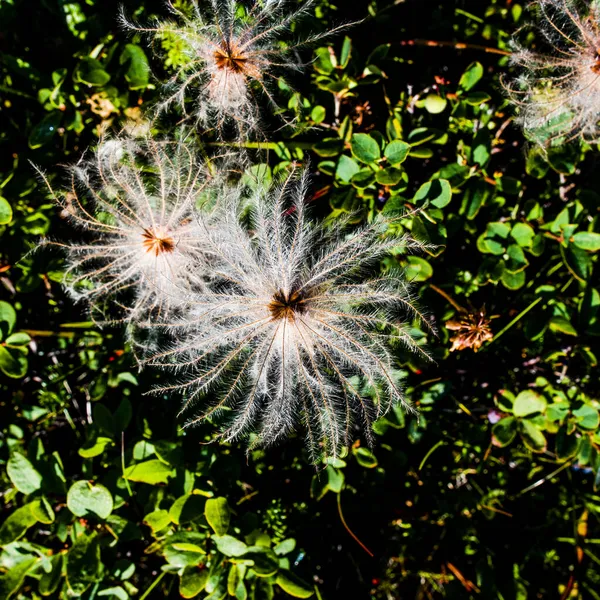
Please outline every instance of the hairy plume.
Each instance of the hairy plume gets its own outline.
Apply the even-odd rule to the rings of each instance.
[[[511,99],[520,108],[519,121],[529,138],[547,147],[580,138],[592,143],[600,142],[600,16],[599,3],[579,0],[535,0],[529,7],[538,16],[534,28],[540,49],[535,51],[524,48],[519,42],[515,42],[516,51],[512,56],[512,63],[522,68],[519,76],[511,83],[505,85]]]
[[[221,415],[227,422],[223,437],[229,440],[250,432],[258,433],[257,443],[270,444],[288,433],[301,420],[315,461],[319,454],[336,455],[340,447],[348,443],[354,425],[361,424],[369,438],[371,423],[395,403],[406,404],[398,378],[397,367],[391,347],[399,343],[425,354],[412,336],[408,320],[420,317],[406,282],[396,273],[379,273],[379,260],[395,248],[415,249],[421,246],[409,237],[386,236],[387,223],[379,221],[351,231],[343,220],[329,227],[312,223],[306,213],[307,178],[291,173],[284,183],[268,192],[260,189],[250,211],[250,228],[242,226],[240,214],[243,203],[235,192],[229,199],[218,227],[206,230],[207,250],[212,262],[212,279],[207,289],[197,291],[182,318],[162,325],[174,337],[171,345],[147,362],[183,372],[181,382],[161,388],[160,393],[178,390],[185,394],[184,411],[205,395],[217,399],[205,405],[189,424]]]
[[[260,96],[265,96],[272,106],[277,107],[274,91],[287,72],[301,69],[303,65],[298,55],[298,50],[314,43],[324,36],[318,34],[294,41],[288,40],[294,23],[307,14],[314,1],[310,0],[299,7],[289,0],[257,0],[245,3],[234,0],[208,0],[200,4],[197,0],[193,0],[193,14],[186,14],[167,3],[175,18],[171,21],[159,21],[152,27],[143,27],[130,23],[124,16],[122,20],[128,28],[149,34],[158,40],[169,38],[177,40],[185,59],[167,85],[166,97],[158,106],[162,110],[173,104],[179,104],[185,114],[204,126],[215,127],[221,135],[227,126],[232,126],[236,133],[247,133],[259,128]],[[185,103],[190,94],[194,98],[191,111]],[[338,31],[340,27],[324,33],[329,35]]]

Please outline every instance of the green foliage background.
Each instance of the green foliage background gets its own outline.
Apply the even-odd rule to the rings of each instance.
[[[252,172],[267,178],[293,161],[311,162],[315,213],[330,219],[352,210],[364,221],[382,210],[422,208],[405,223],[415,236],[437,246],[423,257],[398,257],[431,313],[439,335],[421,333],[436,361],[427,364],[398,350],[409,398],[419,410],[418,418],[397,410],[376,423],[376,443],[371,450],[358,440],[345,457],[313,469],[300,438],[246,457],[243,446],[208,444],[215,430],[209,425],[183,433],[174,400],[143,395],[160,373],[138,373],[119,328],[99,330],[62,292],[62,257],[47,249],[33,252],[42,237],[67,240],[72,234],[31,167],[30,161],[48,172],[55,186],[61,182],[60,164],[74,163],[102,132],[133,122],[144,127],[143,115],[179,54],[174,40],[165,40],[167,61],[155,60],[143,40],[126,35],[117,25],[118,3],[113,1],[0,0],[0,387],[0,598],[256,598],[288,597],[345,598],[600,598],[600,495],[598,347],[600,300],[597,259],[600,243],[597,150],[573,143],[545,154],[529,145],[512,123],[514,111],[503,99],[501,76],[509,69],[507,57],[481,49],[402,43],[425,38],[509,50],[510,35],[526,18],[523,5],[510,0],[322,1],[312,27],[366,17],[365,21],[316,51],[306,73],[280,89],[280,102],[297,120],[295,129],[281,129],[274,118],[268,156]],[[468,310],[485,306],[495,338],[478,351],[451,352],[446,321],[457,316],[457,304]],[[143,21],[167,12],[159,1],[124,2],[126,12]]]

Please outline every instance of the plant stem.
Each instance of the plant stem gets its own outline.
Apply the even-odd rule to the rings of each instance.
[[[413,39],[411,40],[404,40],[399,42],[400,45],[405,46],[417,46],[440,47],[440,48],[447,47],[453,48],[459,50],[463,50],[467,49],[481,51],[486,53],[502,55],[503,56],[510,56],[512,53],[508,51],[476,44],[473,44],[461,42],[441,41],[422,39]]]
[[[536,306],[541,302],[543,298],[539,297],[534,301],[525,309],[520,313],[511,321],[499,332],[493,338],[487,345],[488,346],[494,342],[500,337]]]
[[[337,497],[337,503],[339,515],[343,526],[354,540],[358,543],[365,552],[369,554],[373,559],[374,555],[361,541],[352,531],[347,524],[345,520],[342,512],[341,503],[341,492],[338,492]],[[144,600],[141,597],[140,600]]]
[[[449,294],[440,288],[433,284],[430,284],[430,288],[446,299],[454,308],[460,312],[466,312],[464,308],[459,305]]]
[[[158,576],[150,586],[139,599],[140,600],[145,600],[164,577],[166,574],[165,570],[158,575]]]

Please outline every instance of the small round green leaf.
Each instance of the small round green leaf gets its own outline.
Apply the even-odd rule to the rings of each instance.
[[[396,166],[404,162],[408,156],[411,149],[411,145],[403,141],[398,140],[394,140],[387,145],[383,154],[390,164]]]
[[[111,494],[108,489],[99,484],[92,484],[87,481],[78,481],[72,485],[67,494],[67,505],[73,514],[79,517],[95,516],[101,519],[106,519],[111,513],[113,509],[113,499]]]
[[[450,183],[444,179],[435,179],[422,185],[416,193],[412,201],[418,204],[427,202],[438,208],[443,208],[449,204],[452,197],[452,191]]]
[[[352,136],[351,145],[352,154],[360,161],[367,164],[375,162],[381,158],[381,153],[379,145],[375,139],[367,134],[359,133]]]
[[[535,413],[545,412],[547,404],[545,398],[533,390],[527,390],[518,394],[513,405],[513,413],[515,417],[525,417]]]
[[[425,98],[424,103],[425,109],[431,114],[438,114],[442,113],[445,109],[447,105],[447,100],[439,95],[434,93],[431,93]]]

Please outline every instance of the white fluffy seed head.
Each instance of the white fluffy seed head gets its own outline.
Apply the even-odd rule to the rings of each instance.
[[[300,69],[302,65],[297,52],[300,47],[311,45],[324,36],[318,35],[284,44],[285,37],[289,41],[290,31],[296,21],[307,13],[314,0],[309,0],[300,6],[289,0],[260,0],[247,4],[232,0],[212,0],[200,3],[193,0],[193,14],[187,14],[169,5],[176,18],[173,22],[159,22],[153,27],[140,27],[123,19],[124,25],[136,31],[147,32],[160,41],[166,38],[177,41],[185,57],[185,62],[177,67],[177,71],[167,86],[167,98],[159,104],[159,109],[164,109],[175,103],[180,105],[185,113],[201,125],[213,127],[221,134],[230,125],[236,133],[249,133],[260,128],[259,96],[265,97],[277,109],[274,91],[287,72]],[[193,110],[189,111],[185,102],[191,95],[194,99]],[[336,28],[325,35],[335,33]]]
[[[163,325],[174,338],[170,345],[147,362],[180,370],[181,382],[161,388],[160,392],[177,389],[185,395],[184,411],[202,397],[208,403],[190,424],[212,416],[223,416],[227,422],[223,435],[227,440],[256,431],[258,443],[269,444],[284,436],[301,421],[307,431],[308,445],[315,461],[322,454],[335,456],[349,440],[355,425],[362,424],[368,439],[372,422],[396,402],[408,406],[402,392],[392,346],[398,343],[425,354],[413,337],[406,316],[420,318],[409,289],[402,277],[385,272],[373,277],[381,258],[394,247],[416,248],[420,245],[410,238],[385,237],[386,224],[379,221],[351,231],[342,221],[328,228],[312,223],[306,215],[307,180],[304,175],[299,179],[292,173],[281,186],[267,193],[260,189],[250,212],[250,228],[241,225],[240,206],[249,206],[233,193],[219,223],[208,235],[207,251],[212,260],[212,279],[207,289],[197,291],[182,318]]]
[[[557,145],[579,137],[591,143],[600,141],[600,19],[599,5],[595,2],[583,2],[579,0],[535,0],[529,7],[538,15],[535,27],[540,50],[533,51],[523,48],[519,42],[515,41],[516,50],[511,59],[512,63],[521,68],[519,76],[511,83],[505,86],[513,103],[519,108],[518,120],[529,138],[544,146]]]
[[[99,311],[104,314],[106,300],[112,300],[126,310],[122,320],[131,322],[170,312],[184,303],[193,280],[196,287],[206,260],[202,250],[203,215],[200,207],[208,201],[207,192],[215,183],[206,163],[199,162],[184,143],[150,140],[133,140],[125,137],[101,140],[92,159],[83,159],[71,169],[71,188],[60,196],[54,194],[66,217],[81,230],[85,241],[61,245],[66,249],[68,265],[65,279],[69,290],[76,299],[88,300],[93,314]]]

